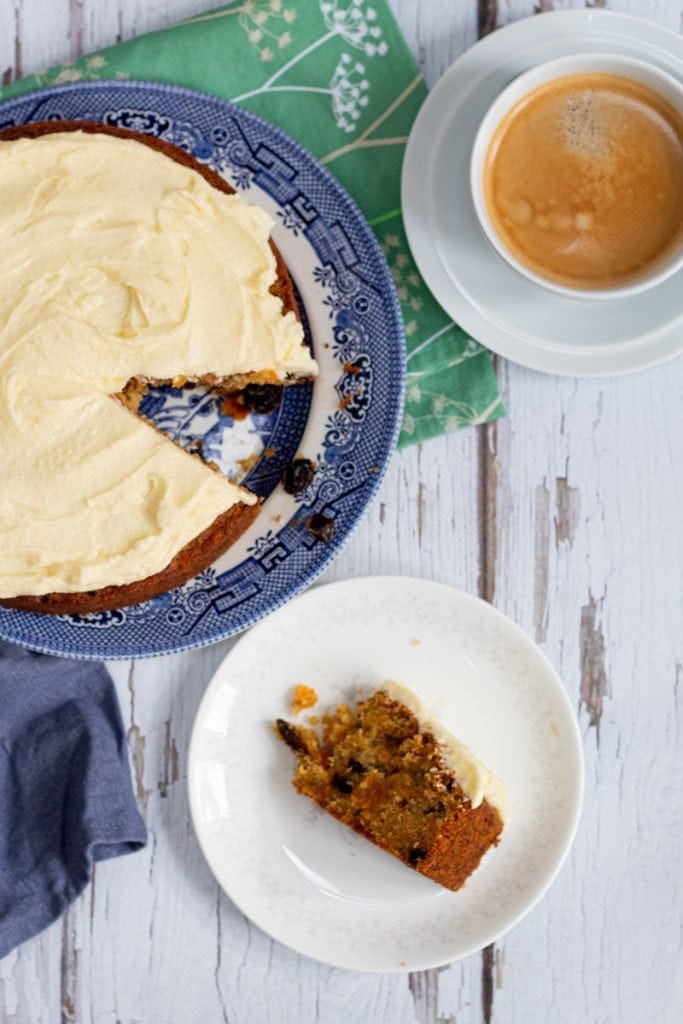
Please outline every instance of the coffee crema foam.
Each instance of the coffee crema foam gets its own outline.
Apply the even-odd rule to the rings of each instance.
[[[627,77],[602,73],[583,73],[560,78],[534,89],[512,108],[497,127],[487,150],[484,169],[484,194],[488,215],[502,242],[519,261],[546,279],[569,287],[601,289],[623,285],[647,275],[675,254],[683,242],[683,116],[658,93]]]

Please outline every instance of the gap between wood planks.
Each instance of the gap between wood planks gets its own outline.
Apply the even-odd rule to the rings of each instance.
[[[498,421],[493,421],[478,428],[478,478],[477,501],[479,568],[477,592],[479,597],[492,603],[495,596],[497,545]],[[417,1021],[421,1024],[455,1024],[455,1019],[438,1017],[438,979],[441,968],[411,973],[408,977],[408,985],[413,998]],[[481,951],[481,1018],[484,1024],[492,1024],[494,989],[502,987],[504,956],[503,951],[490,944]],[[498,361],[494,355],[493,362],[496,370]]]
[[[13,66],[8,67],[2,72],[1,83],[3,87],[8,85],[22,76],[22,53],[21,34],[20,11],[20,1],[14,8],[15,31],[14,42],[14,57]]]
[[[69,0],[69,23],[70,55],[73,60],[83,55],[84,27],[85,26],[84,11],[84,0]]]
[[[497,551],[496,529],[497,461],[497,425],[495,421],[478,428],[478,486],[477,501],[479,556],[478,595],[483,599],[492,603],[495,591],[495,567]],[[452,1019],[438,1018],[438,969],[410,973],[408,980],[419,1024],[451,1024]],[[497,955],[493,943],[481,951],[481,1011],[483,1024],[491,1024],[492,1018]],[[498,0],[477,0],[477,20],[478,38],[481,39],[496,29],[498,22]],[[494,369],[497,369],[497,358],[493,357]],[[497,980],[502,980],[502,969]]]
[[[497,549],[497,493],[498,459],[497,451],[498,439],[497,420],[479,428],[478,449],[479,464],[478,469],[478,499],[477,504],[479,531],[479,563],[478,596],[484,600],[493,603],[495,595]],[[496,951],[494,944],[490,944],[481,951],[481,997],[482,1019],[485,1024],[491,1024],[493,1011],[495,972],[495,965],[500,951]],[[494,367],[497,371],[497,358],[493,356]],[[491,7],[490,2],[484,6]],[[480,10],[483,4],[480,0]]]
[[[485,600],[493,603],[495,592],[495,573],[497,550],[497,420],[481,427],[479,432],[478,503],[479,539],[479,566],[478,595]],[[491,1024],[494,998],[494,968],[496,953],[494,943],[481,950],[481,997],[482,1017],[484,1024]],[[478,0],[478,38],[483,38],[497,28],[498,16],[498,0]],[[494,370],[498,369],[497,358],[493,356]]]

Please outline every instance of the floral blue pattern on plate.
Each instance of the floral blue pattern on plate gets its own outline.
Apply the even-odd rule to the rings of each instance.
[[[56,617],[0,608],[0,636],[39,651],[82,658],[133,658],[175,652],[207,645],[246,629],[312,583],[344,545],[377,490],[395,445],[402,409],[405,374],[405,349],[400,311],[391,278],[373,234],[350,197],[314,157],[276,127],[225,101],[183,88],[145,82],[101,81],[44,90],[0,105],[0,128],[44,120],[89,120],[119,126],[173,142],[225,176],[234,187],[274,216],[274,238],[288,265],[297,288],[306,332],[321,370],[315,384],[287,389],[278,411],[234,422],[219,397],[204,389],[155,388],[144,399],[143,411],[184,447],[194,448],[264,498],[264,507],[254,525],[213,565],[183,586],[144,603],[116,611]],[[298,453],[317,463],[313,484],[294,499],[280,484],[286,464]],[[305,523],[316,511],[334,519],[334,538],[325,544],[315,538]]]

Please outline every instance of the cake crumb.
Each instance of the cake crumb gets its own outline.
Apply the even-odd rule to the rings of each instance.
[[[422,641],[418,638],[412,638],[410,642],[412,646],[417,646],[421,645]]]
[[[318,700],[317,692],[313,688],[303,684],[297,684],[294,689],[291,705],[292,714],[297,715],[304,709],[314,706]]]
[[[270,459],[274,457],[276,453],[276,448],[269,446],[264,449],[263,455],[266,459]]]
[[[221,406],[221,415],[229,416],[234,420],[244,420],[248,415],[248,410],[235,396],[227,395],[222,399]]]
[[[553,722],[551,722],[550,725],[550,730],[555,736],[559,735],[559,730],[557,725]]]
[[[312,726],[316,726],[320,724],[320,716],[316,715],[311,715],[308,719],[309,724]]]
[[[246,475],[256,464],[259,460],[259,453],[252,453],[251,455],[243,459],[239,459],[238,463]]]

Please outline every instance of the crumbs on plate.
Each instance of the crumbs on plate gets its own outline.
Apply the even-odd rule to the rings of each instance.
[[[297,715],[303,710],[314,706],[318,700],[318,695],[315,689],[304,684],[297,684],[294,689],[291,704],[291,710],[292,714]]]

